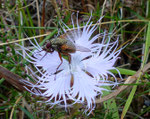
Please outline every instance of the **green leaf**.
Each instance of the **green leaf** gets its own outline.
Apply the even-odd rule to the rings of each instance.
[[[147,37],[146,38],[145,47],[144,58],[141,69],[143,68],[146,63],[148,58],[149,52],[148,53],[150,46],[150,21],[148,24],[147,36],[146,34]],[[122,113],[121,118],[122,119],[124,118],[129,108],[132,101],[137,88],[137,85],[134,85],[129,96],[127,100],[124,108]],[[139,83],[140,78],[142,74],[142,72],[141,72],[136,82],[136,84]]]
[[[120,74],[125,75],[134,75],[136,72],[137,71],[129,70],[130,69],[116,68],[119,70]],[[113,73],[117,73],[118,75],[118,71],[116,70],[109,70]]]
[[[112,119],[119,119],[119,114],[117,105],[115,101],[115,99],[111,98],[113,99],[110,99],[104,102],[104,108],[108,111],[105,113],[105,117],[107,117],[111,115]],[[103,96],[107,95],[111,92],[105,91],[104,91],[103,94]],[[109,86],[105,86],[106,89],[111,90],[111,88]]]
[[[19,106],[22,111],[31,119],[34,119],[33,115],[27,110],[24,108],[20,106]]]

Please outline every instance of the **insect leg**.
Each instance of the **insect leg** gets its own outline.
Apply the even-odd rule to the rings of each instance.
[[[65,53],[66,56],[68,56],[69,67],[71,70],[71,65],[70,67],[71,61],[71,55],[69,53]],[[73,86],[74,82],[74,78],[72,72],[71,75],[71,80],[70,85]]]
[[[71,64],[71,55],[69,54],[67,54],[68,58],[69,64]]]
[[[42,48],[44,49],[39,52],[44,51],[45,51],[45,52],[44,56],[39,60],[42,60],[47,54],[48,53],[53,53],[54,51],[54,49],[50,48],[49,50]]]
[[[58,52],[59,57],[61,61],[61,62],[56,69],[55,78],[54,78],[56,81],[56,75],[59,68],[62,64],[63,63],[62,56],[60,52]]]
[[[63,62],[62,57],[62,56],[60,52],[58,52],[59,57],[61,61],[62,62],[58,65],[57,69],[57,71]]]
[[[40,61],[46,56],[48,52],[46,52],[42,58],[41,57]]]
[[[64,53],[62,54],[68,56],[68,61],[70,65],[71,62],[71,55],[68,53]]]

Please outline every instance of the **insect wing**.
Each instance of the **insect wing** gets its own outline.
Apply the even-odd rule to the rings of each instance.
[[[86,52],[90,52],[91,50],[83,46],[76,45],[76,51]]]

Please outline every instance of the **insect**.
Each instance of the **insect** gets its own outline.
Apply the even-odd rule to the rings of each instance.
[[[75,53],[77,51],[86,52],[90,52],[90,49],[86,48],[87,47],[79,46],[75,45],[75,43],[66,38],[66,34],[65,34],[63,35],[62,35],[57,38],[52,39],[44,46],[43,50],[47,52],[48,53],[54,53],[52,52],[57,51],[59,55],[61,62],[58,66],[56,70],[56,74],[57,72],[57,71],[63,62],[62,57],[62,55],[68,56],[68,60],[70,64],[71,62],[71,57],[70,53]]]

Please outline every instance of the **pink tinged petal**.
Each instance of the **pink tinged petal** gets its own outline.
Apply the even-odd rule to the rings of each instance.
[[[44,71],[49,72],[49,74],[54,73],[55,73],[58,66],[61,62],[60,58],[59,57],[57,52],[52,52],[54,53],[48,53],[45,55],[46,54],[42,54],[38,61],[37,61],[35,65],[38,66],[42,67]]]
[[[47,83],[44,83],[38,86],[38,89],[45,90],[45,92],[40,95],[42,96],[50,98],[46,101],[50,102],[49,101],[53,102],[53,98],[55,103],[53,104],[64,102],[65,107],[67,104],[67,98],[65,97],[69,97],[66,95],[69,95],[68,90],[70,90],[70,86],[71,82],[70,84],[71,79],[71,75],[69,74],[60,73],[57,75],[57,79],[55,80],[54,81],[54,76],[50,76],[48,80],[48,76],[47,79]]]
[[[77,13],[77,18],[76,22],[77,26],[77,30],[75,29],[76,30],[72,29],[74,30],[70,31],[71,35],[67,34],[67,36],[68,40],[75,41],[75,45],[83,46],[89,48],[95,47],[95,44],[93,47],[92,43],[101,35],[99,34],[97,35],[91,39],[90,39],[92,35],[97,28],[97,27],[96,23],[91,29],[91,26],[93,22],[90,22],[90,21],[92,17],[92,14],[90,17],[88,21],[84,27],[83,26],[83,31],[81,31],[78,21],[78,15]],[[74,22],[72,17],[73,13],[71,16],[71,17],[73,28],[76,28],[75,27]],[[67,27],[68,31],[69,30],[71,29],[64,23],[62,22],[65,27]],[[63,29],[65,32],[66,34],[66,31],[63,27]],[[99,19],[98,23],[100,21]]]
[[[45,71],[50,74],[55,73],[58,66],[61,62],[61,61],[57,52],[55,51],[52,53],[48,53],[42,50],[42,49],[38,44],[36,40],[34,38],[36,45],[34,44],[30,41],[31,44],[36,48],[37,48],[36,50],[32,51],[31,51],[28,49],[22,46],[18,45],[20,47],[24,50],[25,53],[28,58],[24,57],[22,54],[18,53],[19,54],[23,56],[27,61],[33,64],[34,64],[35,68],[39,71],[38,67],[42,67],[43,71]],[[28,51],[29,53],[27,53]],[[30,55],[28,54],[30,53]]]
[[[87,103],[87,108],[89,109],[93,107],[93,103],[95,102],[95,97],[98,95],[102,94],[102,91],[105,90],[106,90],[106,89],[99,87],[97,82],[94,80],[96,79],[94,79],[81,70],[77,71],[79,72],[74,72],[73,77],[74,75],[74,83],[72,88],[73,88],[72,92],[71,92],[73,97],[77,99],[75,100],[80,103],[82,103],[86,101]]]
[[[32,74],[33,78],[36,82],[35,84],[28,83],[28,81],[23,82],[28,86],[32,87],[31,90],[28,89],[31,93],[45,97],[49,98],[46,102],[51,105],[57,104],[60,106],[65,107],[70,106],[76,103],[82,103],[87,102],[87,110],[93,110],[95,107],[95,100],[96,96],[101,96],[104,90],[109,91],[102,87],[105,86],[114,86],[118,84],[115,75],[108,70],[115,69],[119,72],[115,67],[112,67],[118,58],[118,56],[121,51],[121,49],[117,51],[116,50],[118,46],[118,39],[115,43],[110,43],[110,37],[106,35],[106,31],[102,34],[98,34],[93,37],[91,36],[97,28],[97,25],[92,26],[92,22],[90,22],[92,16],[91,16],[81,32],[81,30],[78,21],[76,22],[77,30],[73,30],[72,29],[71,34],[67,34],[67,39],[71,41],[75,42],[75,45],[83,46],[90,49],[91,52],[83,52],[77,51],[73,54],[71,54],[71,63],[70,63],[64,59],[62,64],[58,70],[61,71],[54,75],[58,66],[61,62],[57,52],[49,53],[45,55],[45,51],[41,51],[41,48],[35,40],[35,44],[31,43],[36,49],[33,53],[29,50],[22,47],[26,54],[29,58],[31,59],[27,60],[34,64],[37,71],[33,72],[31,69]],[[93,42],[103,35],[103,38],[101,44],[95,43]],[[71,30],[64,22],[62,27],[65,33],[67,33],[65,27],[69,30]],[[116,82],[110,81],[108,79],[108,75],[110,75],[114,78]],[[68,100],[72,100],[74,102],[68,104]],[[75,27],[74,22],[72,18],[73,29]],[[32,53],[32,56],[29,55],[28,52]],[[40,76],[36,75],[40,73]],[[73,82],[71,81],[73,76]],[[92,76],[88,75],[91,74]],[[78,18],[78,13],[77,16]]]

